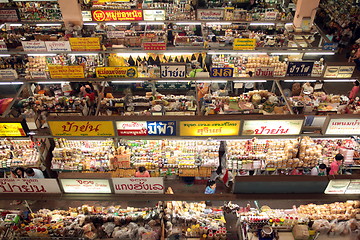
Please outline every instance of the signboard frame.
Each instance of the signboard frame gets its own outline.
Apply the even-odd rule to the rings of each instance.
[[[89,121],[79,120],[70,121],[68,120],[47,120],[51,134],[54,137],[112,137],[116,136],[115,134],[115,130],[114,126],[113,121],[105,120],[87,120]],[[109,128],[112,127],[112,129],[107,129],[109,132],[108,134],[104,135],[83,135],[79,134],[73,135],[62,135],[56,134],[53,127],[50,126],[53,124],[54,124],[61,122],[69,124],[70,124],[69,128],[70,127],[68,131],[70,132],[70,131],[73,126],[69,123],[74,122],[72,123],[81,122],[87,122],[87,127],[89,127],[89,123],[96,123],[94,122],[101,123],[105,123],[108,125],[105,127]],[[79,131],[77,130],[83,126],[77,126],[76,131]],[[95,128],[96,128],[100,126],[96,124]],[[93,130],[95,131],[97,129]],[[55,132],[55,136],[54,134]]]
[[[304,126],[304,118],[295,118],[291,119],[281,119],[283,120],[277,119],[263,119],[265,120],[257,119],[248,119],[244,120],[241,126],[241,136],[254,136],[258,137],[262,136],[266,137],[273,136],[296,136],[300,135]],[[245,127],[246,122],[247,122],[251,121],[259,121],[257,122],[266,121],[277,121],[275,122],[284,121],[302,121],[301,126],[298,133],[290,134],[278,134],[280,135],[274,134],[256,134],[254,133],[244,134],[244,131],[249,131],[244,129]],[[277,131],[281,131],[282,129],[278,128]],[[264,132],[267,129],[263,129]],[[272,133],[272,130],[271,131]]]
[[[8,118],[4,118],[0,120],[0,124],[13,123],[20,123],[25,134],[25,136],[17,136],[1,135],[0,133],[0,137],[29,137],[29,133],[30,131],[29,127],[28,127],[25,119]]]
[[[16,178],[3,178],[5,179],[0,179],[0,182],[3,187],[0,193],[3,194],[44,194],[49,193],[54,194],[59,194],[61,193],[61,189],[58,183],[57,179],[36,179]],[[7,184],[4,182],[9,182],[7,187],[13,191],[14,192],[5,191],[6,188],[2,185]],[[15,186],[18,188],[16,192],[15,187],[11,187],[10,182],[17,182],[19,183]],[[38,186],[33,184],[33,183],[37,183],[35,182],[40,182],[42,189],[38,189],[40,188]],[[45,191],[47,187],[50,192]],[[22,184],[22,186],[18,185]]]
[[[115,195],[116,194],[164,194],[165,189],[165,185],[162,177],[134,178],[112,178],[112,182]],[[121,187],[122,189],[117,189]],[[157,189],[160,188],[162,189]]]
[[[341,116],[335,115],[328,115],[323,126],[322,131],[323,135],[330,136],[328,135],[345,136],[357,135],[357,133],[354,133],[354,130],[351,130],[351,133],[328,133],[328,127],[329,129],[331,122],[332,124],[332,120],[339,120],[337,121],[344,120],[359,120],[359,124],[357,124],[359,127],[359,132],[360,130],[360,115],[358,114],[349,114],[345,115],[339,115]]]
[[[72,194],[70,193],[87,194],[111,194],[113,193],[112,184],[110,180],[111,179],[107,179],[101,178],[103,179],[89,178],[59,178],[59,186],[60,186],[63,193],[67,193]],[[77,190],[71,191],[65,190],[64,186],[64,182],[68,182],[66,181],[78,181],[79,184],[85,184],[85,185],[93,183],[94,184],[96,183],[101,184],[105,184],[109,185],[106,187],[108,187],[106,192],[93,192],[89,191],[89,188],[86,192],[82,192],[76,191]]]

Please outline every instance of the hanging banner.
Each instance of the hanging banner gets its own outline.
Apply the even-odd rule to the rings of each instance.
[[[45,43],[47,50],[47,51],[51,52],[60,51],[62,52],[67,51],[71,51],[71,49],[69,41],[46,41]]]
[[[61,66],[49,65],[48,68],[52,79],[71,78],[84,78],[84,70],[83,66]]]
[[[157,9],[159,10],[143,10],[143,15],[144,21],[164,21],[165,19],[165,10]]]
[[[0,193],[25,193],[29,194],[46,193],[61,193],[59,186],[56,179],[41,179],[7,178],[1,178],[0,181]]]
[[[101,50],[100,39],[96,37],[85,37],[81,38],[69,38],[70,43],[72,52],[73,51],[99,51]]]
[[[64,193],[110,193],[112,192],[110,186],[109,180],[105,179],[59,179],[62,187],[64,191]]]
[[[137,71],[137,67],[97,67],[96,70],[96,74],[97,78],[104,78],[108,77],[117,78],[136,78],[138,75]]]
[[[148,134],[147,131],[147,122],[145,121],[117,121],[116,123],[116,127],[118,135],[121,136],[145,136]]]
[[[63,137],[68,136],[114,136],[114,129],[112,121],[47,121],[52,134],[52,136],[59,136]]]
[[[94,10],[93,9],[92,14],[93,21],[99,21],[97,22],[108,21],[142,21],[143,19],[143,14],[142,10]]]
[[[161,78],[185,78],[186,76],[186,65],[184,64],[162,64],[164,65],[160,65],[161,73]]]
[[[287,76],[309,76],[311,75],[314,63],[315,62],[289,62],[287,72]]]
[[[6,41],[1,40],[3,41],[0,41],[0,51],[6,51],[4,52],[8,51],[7,46],[5,42]]]
[[[24,128],[22,123],[18,122],[16,123],[0,123],[0,137],[22,137],[27,136],[26,130]]]
[[[115,194],[163,194],[165,189],[164,183],[162,177],[150,177],[146,178],[114,178],[112,179],[113,185],[115,192]]]
[[[0,10],[0,21],[3,22],[15,22],[19,21],[17,13],[15,9],[11,9],[7,10],[4,9]]]
[[[343,118],[339,119],[330,119],[330,120],[325,133],[327,135],[360,135],[360,119],[355,119],[357,118],[350,119]]]
[[[210,76],[213,77],[233,77],[233,70],[235,69],[231,68],[211,68]]]
[[[176,121],[147,121],[147,132],[149,136],[176,136]]]
[[[181,121],[180,124],[180,136],[239,136],[240,121]]]
[[[46,52],[47,50],[46,46],[44,41],[21,41],[23,48],[24,51],[31,52]]]
[[[13,80],[18,78],[18,74],[17,74],[16,70],[12,69],[0,69],[0,79],[3,80]]]
[[[303,120],[298,119],[300,120],[245,120],[244,123],[242,131],[242,135],[300,135],[303,124]]]
[[[257,77],[271,77],[275,74],[274,73],[275,68],[273,67],[259,67],[261,68],[256,68],[255,71],[254,76]]]
[[[224,10],[222,9],[212,9],[214,10],[206,9],[198,9],[197,12],[197,20],[210,20],[208,21],[215,20],[223,20],[224,18]]]
[[[166,43],[164,42],[144,42],[143,45],[143,49],[146,50],[166,50]]]
[[[256,40],[254,39],[239,38],[235,38],[234,41],[233,46],[233,50],[254,50],[256,45]]]

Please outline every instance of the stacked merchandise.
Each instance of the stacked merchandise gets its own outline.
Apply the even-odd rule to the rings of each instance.
[[[21,167],[39,167],[40,163],[40,156],[39,151],[36,146],[34,142],[30,140],[1,139],[0,142],[0,168]]]

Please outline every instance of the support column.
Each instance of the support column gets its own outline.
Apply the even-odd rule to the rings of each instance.
[[[319,5],[320,0],[297,0],[296,9],[296,10],[293,23],[296,30],[297,28],[300,32],[301,31],[302,25],[303,23],[311,28],[313,24],[317,9]]]
[[[82,26],[83,24],[82,16],[81,11],[81,6],[78,0],[58,0],[59,4],[62,14],[63,19],[65,26],[68,26],[70,24],[78,25]]]

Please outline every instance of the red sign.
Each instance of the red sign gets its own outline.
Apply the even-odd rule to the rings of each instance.
[[[142,21],[143,19],[143,14],[142,10],[93,10],[92,13],[92,17],[94,21],[100,21],[98,22],[105,21]]]
[[[144,45],[143,46],[144,50],[166,50],[166,43],[164,42],[146,42],[142,44]]]
[[[255,77],[272,77],[274,72],[274,67],[260,67],[255,70]]]

